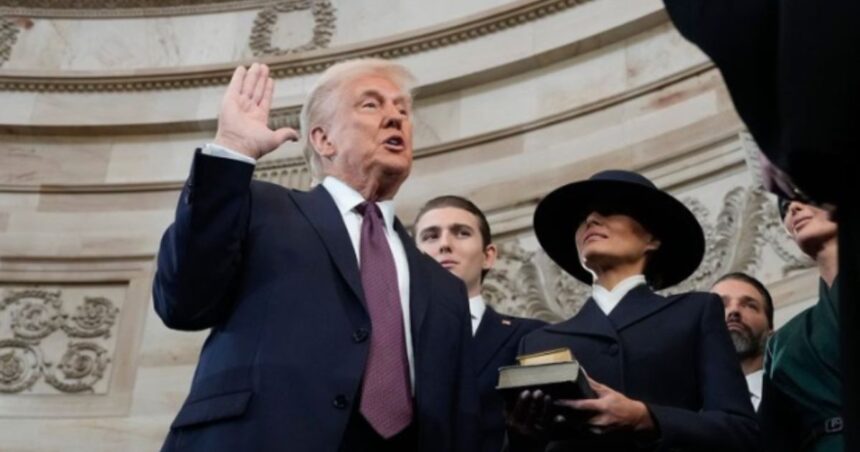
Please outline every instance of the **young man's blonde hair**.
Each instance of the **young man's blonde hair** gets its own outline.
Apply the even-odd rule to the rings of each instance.
[[[315,127],[322,126],[328,128],[336,112],[341,88],[350,81],[365,76],[372,75],[384,77],[399,87],[411,105],[412,91],[415,84],[415,79],[411,72],[401,65],[390,61],[376,58],[364,58],[344,61],[329,67],[320,77],[312,87],[302,108],[300,115],[300,129],[304,144],[303,153],[310,170],[311,176],[314,182],[320,182],[324,176],[320,156],[315,150],[310,138],[310,133]]]

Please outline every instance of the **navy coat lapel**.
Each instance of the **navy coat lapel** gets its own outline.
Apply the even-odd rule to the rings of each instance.
[[[665,298],[653,292],[648,286],[643,284],[631,290],[626,294],[615,308],[610,312],[609,319],[618,332],[629,326],[671,305],[671,304],[679,298]]]
[[[563,322],[546,327],[547,331],[566,334],[585,335],[601,337],[609,339],[618,343],[619,339],[614,326],[592,298],[589,298],[585,304],[575,316]]]
[[[509,319],[506,324],[502,322],[506,319],[491,308],[487,306],[474,338],[476,358],[476,370],[480,374],[484,369],[492,360],[498,350],[506,343],[508,339],[518,328]]]
[[[398,219],[395,218],[394,227],[400,238],[407,257],[409,269],[410,298],[409,302],[410,306],[410,315],[411,319],[413,347],[417,348],[421,330],[427,309],[430,302],[429,297],[431,291],[432,285],[428,279],[431,274],[423,269],[422,256],[420,252],[415,246],[412,238],[406,231]]]
[[[319,185],[312,190],[300,196],[292,196],[301,211],[320,236],[337,268],[359,301],[364,305],[364,294],[356,255],[342,217],[333,199],[326,189]]]

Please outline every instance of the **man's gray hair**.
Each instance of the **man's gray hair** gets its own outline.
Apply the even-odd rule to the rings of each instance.
[[[357,78],[369,75],[374,75],[386,78],[400,88],[410,101],[415,83],[415,78],[410,71],[400,64],[377,58],[364,58],[349,60],[335,64],[323,72],[310,91],[300,113],[300,129],[304,144],[303,153],[313,181],[320,182],[324,176],[322,168],[321,157],[315,150],[310,138],[312,129],[321,125],[328,127],[333,116],[337,110],[337,103],[340,96],[339,90],[348,82]]]

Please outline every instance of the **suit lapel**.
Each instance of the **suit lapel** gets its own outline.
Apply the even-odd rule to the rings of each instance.
[[[493,310],[491,307],[487,306],[475,335],[474,339],[476,358],[476,368],[479,374],[491,362],[496,353],[507,341],[517,328],[509,319],[506,324],[502,322],[506,319]]]
[[[423,270],[422,265],[420,251],[415,246],[412,239],[406,231],[398,219],[395,219],[394,226],[400,238],[408,260],[410,293],[409,305],[411,321],[413,346],[417,349],[421,331],[429,303],[429,296],[432,285],[428,279],[432,273]]]
[[[596,336],[606,338],[618,342],[618,338],[616,330],[609,318],[601,311],[599,307],[593,299],[589,298],[585,304],[575,316],[568,320],[557,324],[546,327],[546,331],[567,334]]]
[[[342,217],[332,197],[320,184],[319,185],[312,190],[299,196],[292,196],[301,211],[320,236],[337,268],[359,301],[364,305],[364,298],[357,258]]]
[[[653,292],[648,286],[643,284],[631,290],[622,299],[609,315],[609,319],[618,332],[629,326],[671,305],[677,298],[668,299]]]

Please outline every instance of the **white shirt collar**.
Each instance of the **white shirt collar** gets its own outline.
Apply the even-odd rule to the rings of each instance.
[[[469,307],[471,315],[472,323],[472,329],[473,335],[475,334],[484,314],[486,310],[486,305],[482,296],[478,295],[469,299]]]
[[[363,196],[353,188],[342,181],[333,176],[326,176],[323,181],[322,184],[332,197],[341,215],[345,215],[351,212],[356,213],[354,209],[365,200]],[[393,231],[394,215],[395,208],[393,200],[380,201],[376,203],[381,210],[386,227],[389,231]]]
[[[595,283],[593,287],[592,297],[603,312],[607,315],[616,307],[621,300],[629,291],[638,286],[646,283],[645,276],[640,274],[626,278],[617,284],[611,291]]]
[[[757,412],[761,399],[762,391],[763,369],[760,369],[745,376],[752,404]]]

